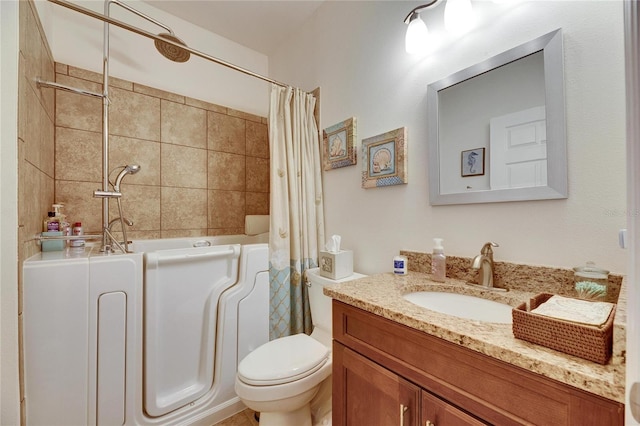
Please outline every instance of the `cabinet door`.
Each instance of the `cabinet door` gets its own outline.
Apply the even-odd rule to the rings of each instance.
[[[443,400],[426,391],[422,391],[422,406],[421,413],[422,417],[421,426],[485,426],[486,424]]]
[[[338,343],[334,343],[334,360],[333,375],[334,397],[333,426],[395,426],[418,426],[419,417],[420,391],[418,387],[379,365]]]

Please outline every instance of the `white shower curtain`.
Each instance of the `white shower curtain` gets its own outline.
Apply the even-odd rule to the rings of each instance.
[[[312,95],[297,89],[272,85],[269,118],[270,168],[270,332],[271,339],[302,332],[311,333],[311,322],[307,291],[302,279],[306,269],[317,267],[319,246],[324,240],[324,224],[319,135],[314,116],[316,100]]]

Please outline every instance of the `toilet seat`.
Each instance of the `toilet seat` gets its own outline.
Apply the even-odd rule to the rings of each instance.
[[[268,386],[292,382],[308,376],[318,370],[328,361],[330,354],[330,349],[303,333],[293,335],[273,340],[257,348],[241,361],[238,367],[238,378],[246,384],[258,386]]]

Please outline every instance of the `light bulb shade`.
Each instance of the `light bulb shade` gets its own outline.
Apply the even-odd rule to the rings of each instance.
[[[413,54],[425,52],[428,47],[428,40],[429,36],[427,27],[418,14],[415,14],[410,20],[405,37],[405,49],[407,53]]]
[[[462,34],[470,30],[473,26],[475,21],[471,4],[471,0],[447,0],[444,13],[444,22],[446,30],[454,34]]]

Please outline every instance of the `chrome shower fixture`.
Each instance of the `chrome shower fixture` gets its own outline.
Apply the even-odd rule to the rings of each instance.
[[[175,62],[182,63],[188,61],[190,57],[190,52],[186,50],[171,44],[162,41],[157,38],[154,42],[155,46],[159,53],[168,59]],[[187,45],[180,39],[173,34],[165,33],[161,33],[157,36],[182,45],[186,47]]]
[[[175,35],[172,29],[163,23],[118,0],[107,0],[105,3],[105,14],[109,17],[109,5],[114,4],[121,7],[142,18],[166,30],[167,32],[158,34],[158,37],[160,37],[170,41],[187,47],[186,43],[177,37]],[[166,58],[175,62],[186,62],[190,57],[190,53],[186,50],[169,43],[166,43],[156,38],[154,42],[157,50]]]
[[[113,185],[115,193],[116,192],[120,192],[120,185],[122,180],[125,176],[129,174],[133,174],[137,173],[141,169],[140,165],[134,164],[132,165],[128,165],[124,166],[123,170],[119,173]]]

